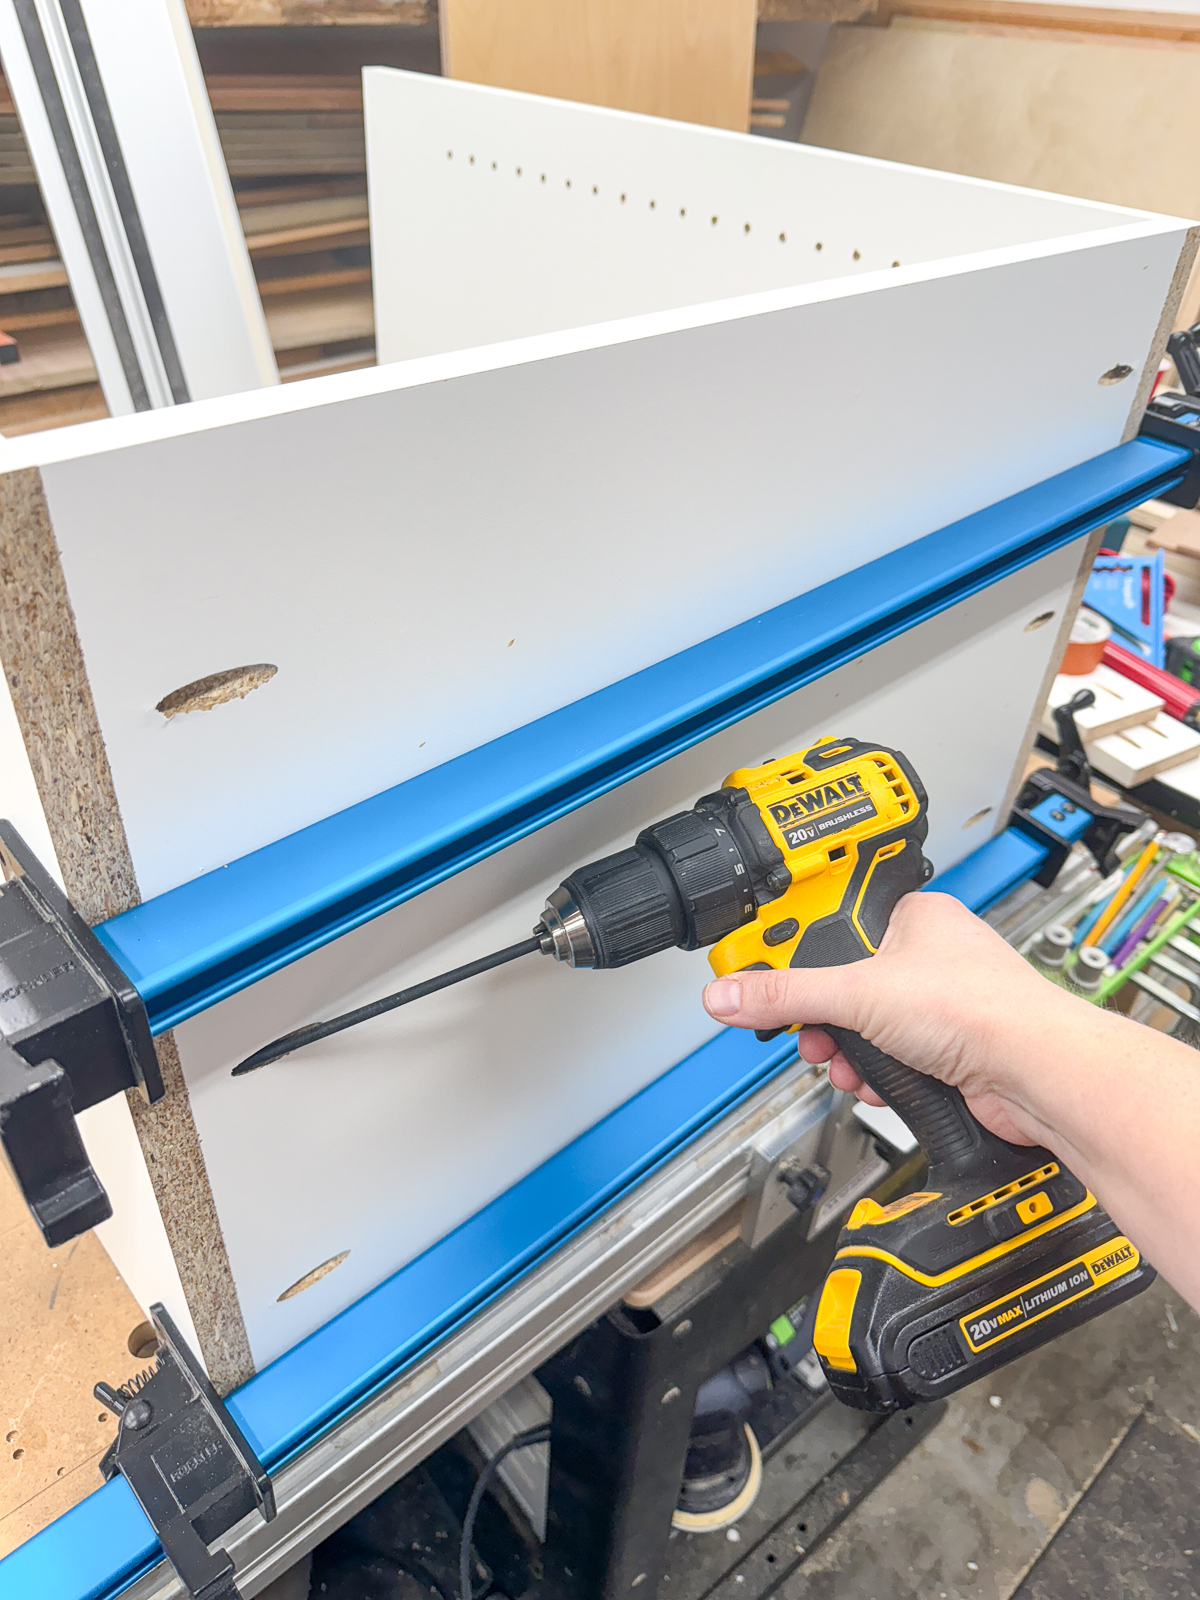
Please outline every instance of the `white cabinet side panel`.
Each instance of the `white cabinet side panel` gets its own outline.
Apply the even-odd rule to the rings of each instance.
[[[96,1229],[97,1236],[130,1290],[145,1309],[156,1300],[163,1301],[197,1352],[198,1342],[125,1097],[118,1095],[81,1113],[78,1120],[87,1153],[113,1205],[114,1216]],[[62,888],[62,877],[7,684],[0,673],[0,816],[8,818]]]
[[[10,821],[33,851],[52,874],[59,886],[63,886],[62,876],[5,675],[0,670],[0,816]]]
[[[1030,620],[1066,604],[1079,557],[1076,543],[711,739],[179,1027],[176,1035],[224,1236],[256,1363],[262,1366],[388,1275],[714,1034],[698,996],[710,969],[702,953],[671,952],[611,973],[574,972],[537,955],[335,1037],[248,1077],[231,1080],[230,1068],[249,1051],[284,1031],[397,989],[528,935],[548,891],[581,862],[625,845],[648,823],[694,803],[736,767],[800,748],[822,734],[852,734],[893,744],[911,757],[931,793],[929,856],[942,869],[987,840],[1057,632],[1052,624],[1025,631]],[[340,1265],[287,1301],[277,1296],[314,1269],[348,1251]]]
[[[161,1300],[200,1360],[204,1358],[156,1200],[128,1104],[120,1093],[82,1112],[77,1118],[87,1153],[113,1206],[113,1216],[94,1231],[129,1289],[144,1310]]]
[[[824,302],[724,312],[700,325],[375,393],[61,460],[43,467],[43,480],[135,868],[144,894],[152,896],[427,769],[1119,443],[1128,408],[1127,385],[1097,382],[1117,362],[1140,371],[1179,252],[1180,235],[1170,231],[872,290],[863,284]],[[279,672],[244,699],[168,719],[154,709],[165,694],[214,672],[266,662]],[[946,376],[961,370],[966,338],[982,381],[956,399]],[[876,380],[845,391],[852,371]]]
[[[1104,229],[1144,214],[846,154],[806,146],[384,68],[364,73],[373,271],[379,360],[392,361],[778,287],[821,282]]]

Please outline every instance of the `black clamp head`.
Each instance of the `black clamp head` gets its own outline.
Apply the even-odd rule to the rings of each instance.
[[[119,1388],[97,1383],[94,1397],[119,1417],[117,1437],[99,1464],[106,1481],[119,1473],[125,1478],[154,1529],[165,1554],[192,1600],[240,1600],[233,1578],[233,1562],[225,1550],[209,1551],[208,1546],[255,1508],[267,1522],[276,1515],[272,1482],[161,1303],[150,1308],[159,1343],[154,1367]]]
[[[1084,812],[1089,820],[1078,840],[1090,851],[1101,874],[1106,877],[1119,866],[1116,845],[1120,838],[1142,826],[1146,819],[1144,813],[1123,804],[1111,808],[1094,799],[1088,786],[1077,782],[1060,770],[1042,767],[1027,775],[1008,824],[1048,847],[1048,856],[1032,881],[1045,888],[1052,884],[1071,849],[1071,840],[1054,831],[1036,816],[1036,809],[1051,798],[1065,800],[1068,812]]]
[[[109,1201],[86,1156],[74,1114],[126,1088],[138,1087],[149,1102],[162,1098],[164,1089],[144,1004],[131,982],[9,822],[0,824],[0,1027],[0,1147],[49,1246],[55,1247],[111,1216]]]
[[[1200,391],[1190,388],[1187,372],[1200,379],[1200,324],[1185,333],[1173,336],[1175,347],[1168,345],[1187,393],[1168,391],[1157,394],[1148,404],[1139,431],[1140,435],[1182,447],[1193,452],[1182,481],[1173,488],[1160,491],[1157,498],[1179,507],[1194,509],[1200,501]]]

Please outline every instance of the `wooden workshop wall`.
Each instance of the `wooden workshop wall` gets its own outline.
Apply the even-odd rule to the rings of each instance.
[[[748,128],[757,14],[757,0],[441,0],[442,70],[448,77],[742,131]]]
[[[883,26],[841,26],[833,29],[804,128],[804,140],[817,145],[1186,217],[1200,217],[1200,13],[1045,6],[1013,0],[908,0]],[[1200,317],[1200,274],[1195,275],[1180,307],[1179,326]]]

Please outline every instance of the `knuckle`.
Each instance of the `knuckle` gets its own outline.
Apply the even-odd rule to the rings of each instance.
[[[776,1011],[786,1008],[791,990],[791,973],[781,969],[773,969],[767,972],[759,974],[759,996],[763,1005],[772,1011]]]

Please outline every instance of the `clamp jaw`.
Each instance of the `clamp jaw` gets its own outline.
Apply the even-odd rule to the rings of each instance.
[[[1158,497],[1169,504],[1193,510],[1200,501],[1200,322],[1192,328],[1172,335],[1168,342],[1168,350],[1174,361],[1185,392],[1166,391],[1156,395],[1148,404],[1139,431],[1141,435],[1186,448],[1192,452],[1192,458],[1182,482],[1174,488],[1162,492]]]
[[[1028,775],[1020,791],[1009,824],[1048,848],[1050,853],[1033,879],[1041,888],[1052,885],[1074,842],[1080,841],[1089,849],[1102,876],[1108,876],[1119,864],[1115,848],[1120,837],[1137,829],[1145,820],[1143,813],[1125,805],[1107,806],[1094,799],[1090,791],[1091,769],[1073,716],[1095,702],[1092,690],[1082,690],[1053,712],[1058,732],[1058,757],[1055,769],[1041,768]],[[1087,821],[1083,827],[1055,826],[1080,815]],[[1057,802],[1047,810],[1047,802]]]
[[[48,1245],[52,1248],[109,1218],[112,1206],[88,1159],[74,1114],[127,1088],[138,1087],[150,1103],[165,1093],[144,1004],[130,981],[9,822],[0,819],[0,1073],[0,1147]]]
[[[150,1306],[158,1343],[154,1366],[118,1388],[100,1382],[93,1387],[96,1399],[118,1417],[118,1434],[99,1464],[106,1482],[119,1473],[126,1479],[190,1600],[242,1600],[228,1552],[207,1548],[238,1521],[256,1510],[266,1522],[277,1514],[272,1481],[162,1304]]]

